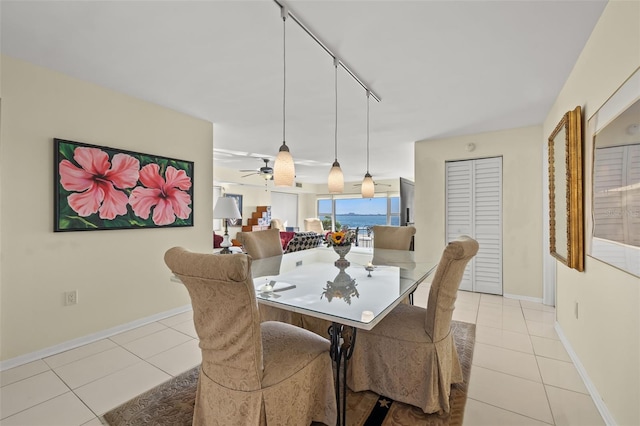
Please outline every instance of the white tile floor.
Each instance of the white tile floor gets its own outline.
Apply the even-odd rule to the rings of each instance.
[[[475,293],[459,292],[453,319],[477,324],[474,357],[464,421],[464,425],[604,425],[603,421],[554,329],[554,309],[540,304]],[[187,312],[78,348],[1,372],[0,425],[51,426],[100,425],[100,416],[116,406],[199,363],[200,353],[191,315]],[[420,287],[415,296],[416,303],[425,307],[429,287]]]

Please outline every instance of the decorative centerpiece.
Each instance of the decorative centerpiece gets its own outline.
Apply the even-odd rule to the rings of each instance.
[[[345,266],[345,268],[351,264],[344,257],[349,253],[352,244],[355,240],[356,236],[354,231],[347,229],[341,229],[343,230],[332,232],[328,232],[325,234],[324,241],[328,247],[333,247],[334,251],[339,255],[339,259],[335,263],[337,267]]]

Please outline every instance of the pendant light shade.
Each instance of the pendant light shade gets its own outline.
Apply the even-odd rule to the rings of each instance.
[[[375,187],[374,182],[371,175],[367,172],[362,182],[361,191],[363,199],[364,198],[373,198],[375,194]]]
[[[366,95],[367,93],[367,147],[366,151],[367,159],[367,170],[363,179],[361,189],[361,193],[363,198],[373,198],[375,194],[375,184],[369,171],[369,105],[370,91],[367,90]]]
[[[344,189],[344,179],[342,170],[338,161],[335,161],[333,164],[329,174],[328,181],[328,188],[330,193],[342,193]]]
[[[284,141],[274,162],[274,173],[273,177],[275,186],[294,186],[295,168],[293,159]]]
[[[339,63],[339,59],[334,57],[335,81],[335,159],[329,174],[328,181],[328,189],[330,193],[334,194],[343,192],[344,188],[344,176],[337,158],[337,148],[338,140],[337,136],[338,122],[338,103],[337,80],[337,67]]]
[[[280,148],[274,163],[274,186],[294,186],[295,168],[293,158],[286,144],[286,58],[286,21],[288,14],[288,9],[283,5],[281,9],[281,14],[283,21],[283,143]]]

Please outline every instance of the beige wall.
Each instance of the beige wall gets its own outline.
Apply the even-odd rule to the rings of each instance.
[[[540,165],[541,157],[541,128],[536,126],[437,140],[420,141],[415,144],[415,155],[416,251],[422,255],[434,258],[439,257],[445,244],[445,161],[502,156],[503,170],[503,292],[506,294],[538,299],[542,299],[542,246],[540,236],[542,231],[541,206],[542,182]],[[472,142],[476,148],[469,153],[466,146]]]
[[[576,272],[557,262],[557,321],[616,423],[622,425],[640,425],[640,324],[640,279],[587,256],[584,273]],[[613,1],[609,2],[564,87],[557,98],[544,123],[543,134],[549,135],[563,114],[577,105],[582,106],[585,123],[615,91],[640,65],[640,1]],[[591,191],[591,164],[588,160],[585,165],[585,191]],[[585,135],[585,150],[592,150],[590,135]],[[574,313],[576,301],[579,305],[579,318]]]
[[[211,250],[213,128],[211,123],[196,119],[8,57],[2,57],[2,104],[0,138],[1,183],[0,193],[1,263],[1,360],[7,360],[188,304],[190,299],[183,287],[169,281],[169,272],[163,261],[163,253],[172,246],[180,245],[196,250]],[[53,233],[53,141],[54,137],[195,161],[194,198],[194,227],[157,229]],[[63,293],[70,290],[78,290],[79,304],[72,306],[63,306]]]
[[[299,194],[298,203],[298,226],[302,232],[304,230],[304,219],[307,218],[317,217],[317,197],[315,193],[306,194]]]

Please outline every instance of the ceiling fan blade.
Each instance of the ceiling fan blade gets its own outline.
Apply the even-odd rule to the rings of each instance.
[[[389,184],[379,183],[374,182],[374,186],[383,186],[390,187],[393,186]],[[355,183],[357,184],[353,184],[353,186],[362,186],[362,183]]]
[[[239,172],[259,172],[259,170],[253,169],[241,169],[243,170],[239,170]]]
[[[251,173],[240,177],[244,177],[242,178],[247,177],[252,175],[256,175],[260,173],[256,172],[255,173]]]

